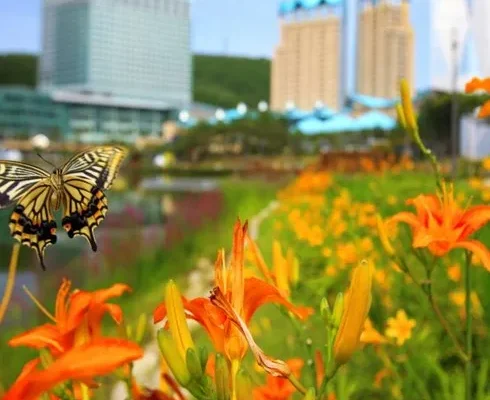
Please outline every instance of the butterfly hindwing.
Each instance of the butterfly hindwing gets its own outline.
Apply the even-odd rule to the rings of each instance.
[[[82,152],[70,159],[64,166],[62,171],[63,175],[67,179],[76,177],[92,184],[92,186],[105,190],[110,188],[118,172],[120,165],[127,153],[126,149],[122,147],[106,146],[100,146]]]
[[[11,215],[9,226],[11,234],[14,238],[23,244],[33,248],[36,252],[40,261],[42,268],[46,269],[44,261],[44,252],[47,246],[56,243],[57,239],[56,232],[56,226],[50,207],[51,196],[54,190],[47,180],[42,180],[25,191],[20,198]]]
[[[75,178],[64,181],[63,205],[64,211],[62,225],[70,238],[79,235],[84,236],[90,244],[93,251],[97,251],[97,246],[94,234],[94,231],[104,219],[108,209],[107,199],[102,190],[81,179]]]
[[[0,161],[0,209],[7,207],[18,200],[31,188],[45,178],[49,177],[49,173],[37,167],[29,165],[24,163],[12,161]]]
[[[62,224],[70,238],[79,235],[84,236],[89,242],[93,251],[98,250],[94,234],[94,230],[104,219],[108,209],[107,198],[102,191],[110,188],[118,172],[120,165],[127,153],[126,149],[122,147],[99,146],[85,151],[75,156],[67,162],[63,168],[64,187],[63,192],[63,201],[64,211]]]

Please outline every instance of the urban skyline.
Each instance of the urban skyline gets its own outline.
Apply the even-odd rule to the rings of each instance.
[[[193,0],[191,8],[191,40],[193,52],[205,54],[221,54],[270,58],[279,41],[279,29],[277,12],[280,1],[264,2],[260,0],[250,0],[245,3],[234,0]],[[0,6],[5,23],[0,26],[0,53],[11,52],[23,52],[40,53],[40,20],[41,0],[25,0],[21,2],[7,2]],[[441,53],[446,51],[448,43],[444,46],[428,42],[431,28],[431,7],[441,0],[411,0],[411,21],[415,31],[415,48],[418,56],[415,67],[415,81],[414,86],[418,89],[428,89],[432,84],[434,75],[448,74],[447,67],[441,64]],[[465,46],[465,60],[460,67],[470,72],[490,72],[481,69],[482,64],[489,68],[489,61],[475,60],[476,49],[481,47],[489,33],[489,27],[479,22],[478,31],[479,39],[477,44],[472,43],[469,47]],[[472,0],[471,8],[476,12],[475,21],[482,21],[490,10],[481,0]],[[459,25],[461,16],[454,12],[449,16],[434,18],[440,25],[450,20]],[[447,7],[456,10],[462,4],[470,4],[469,0],[443,0],[444,4],[455,3],[456,7]],[[358,0],[347,0],[347,9],[353,9]],[[432,73],[428,67],[428,61],[432,56],[440,59],[431,61]],[[351,76],[355,67],[351,61],[349,67]],[[355,82],[349,82],[349,90],[352,91]],[[434,46],[440,46],[434,51]],[[349,49],[350,53],[355,49]]]

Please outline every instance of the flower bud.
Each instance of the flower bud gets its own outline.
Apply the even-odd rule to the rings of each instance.
[[[209,357],[209,352],[206,346],[200,346],[199,349],[199,357],[202,370],[205,371]]]
[[[169,329],[181,358],[185,360],[187,349],[190,348],[194,348],[194,344],[188,327],[181,295],[175,283],[170,279],[165,289],[165,302],[167,309],[167,314]]]
[[[378,233],[382,246],[385,251],[389,256],[393,256],[395,253],[395,251],[389,240],[388,235],[386,229],[386,224],[381,218],[379,214],[377,214],[376,217],[377,227]]]
[[[372,270],[370,263],[363,261],[354,271],[349,289],[344,302],[343,310],[339,328],[336,335],[333,350],[334,359],[337,366],[344,364],[349,360],[353,353],[359,346],[360,338],[369,310],[371,304]]]
[[[322,316],[328,324],[332,315],[332,313],[330,307],[328,303],[328,301],[325,297],[321,299],[320,310]]]
[[[231,396],[230,389],[230,375],[226,359],[220,354],[216,354],[215,367],[215,378],[216,384],[217,400],[230,400]]]
[[[413,106],[411,98],[410,88],[407,81],[403,78],[400,83],[400,90],[401,98],[405,120],[408,127],[412,132],[418,129],[416,120],[415,115],[413,110]]]
[[[147,324],[147,318],[146,314],[142,313],[139,317],[136,329],[135,336],[135,340],[137,343],[141,343],[143,339],[146,332]]]
[[[160,350],[175,378],[179,383],[180,385],[185,386],[190,382],[191,378],[190,374],[185,362],[180,353],[173,339],[171,334],[164,329],[160,329],[157,334],[157,339]]]
[[[203,371],[202,369],[200,360],[196,351],[192,348],[188,348],[186,354],[186,362],[187,368],[189,372],[193,378],[198,379],[203,375]]]
[[[344,307],[344,295],[341,293],[339,293],[336,298],[332,315],[332,323],[335,327],[337,330],[340,325],[342,317],[342,315]]]

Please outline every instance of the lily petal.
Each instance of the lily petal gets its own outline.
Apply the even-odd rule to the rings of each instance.
[[[281,295],[281,294],[277,288],[255,277],[245,279],[245,285],[244,316],[244,320],[248,323],[258,308],[263,305],[269,303],[276,303],[284,306],[295,315],[302,320],[304,320],[313,313],[312,309],[305,307],[298,307],[294,305]]]
[[[474,240],[465,241],[457,242],[454,247],[462,248],[471,251],[474,255],[478,257],[485,269],[490,272],[490,253],[488,249],[485,245],[478,241]]]
[[[44,324],[17,335],[8,341],[8,345],[12,347],[24,346],[39,349],[48,347],[62,353],[64,349],[60,342],[62,341],[62,335],[57,327],[51,324]]]
[[[45,370],[33,371],[28,374],[24,374],[21,378],[16,381],[3,398],[3,400],[35,400],[43,393],[49,390],[58,384],[67,380],[88,380],[96,376],[106,375],[122,365],[140,358],[143,356],[143,350],[137,345],[129,341],[118,339],[98,339],[91,343],[74,348],[66,353],[58,359]]]

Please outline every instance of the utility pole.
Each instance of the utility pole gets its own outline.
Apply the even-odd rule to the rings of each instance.
[[[458,144],[459,118],[458,119],[459,110],[457,90],[458,78],[458,33],[457,28],[453,28],[452,33],[452,45],[451,45],[453,60],[452,92],[451,111],[451,149],[452,171],[452,179],[455,180],[457,175],[458,162],[457,151]]]

